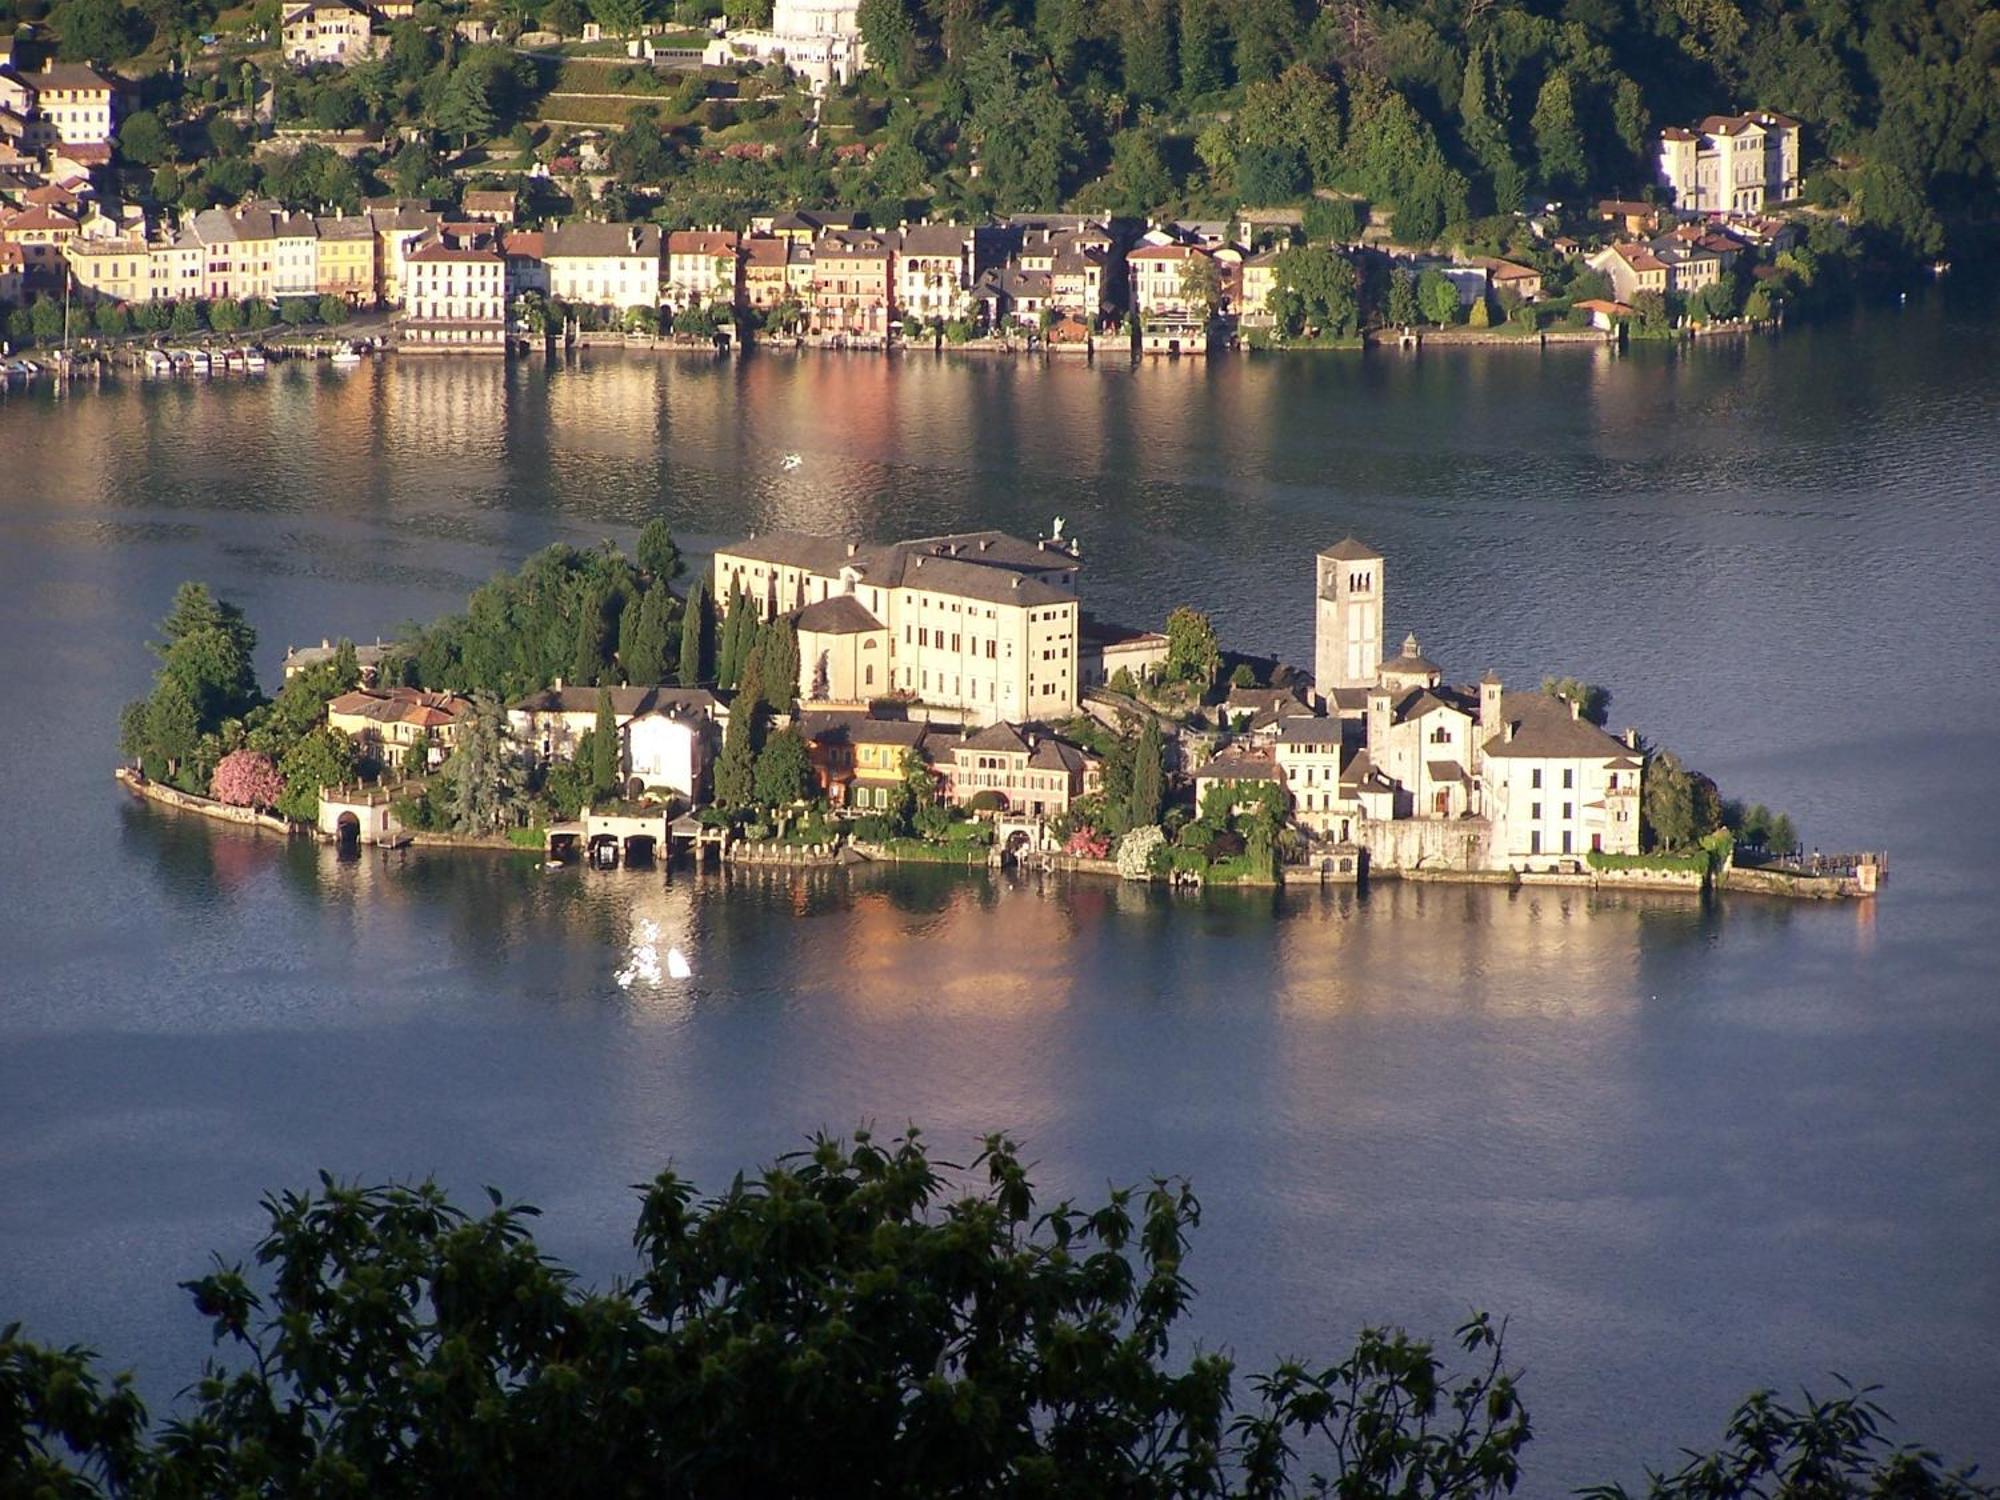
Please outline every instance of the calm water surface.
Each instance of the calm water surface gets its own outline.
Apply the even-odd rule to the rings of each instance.
[[[843,356],[711,364],[594,358],[572,369],[410,361],[349,374],[278,368],[262,381],[0,398],[0,641],[10,698],[0,794],[0,1319],[102,1347],[164,1401],[208,1345],[174,1281],[254,1242],[259,1193],[334,1173],[497,1184],[544,1206],[547,1245],[597,1278],[627,1267],[634,1184],[671,1159],[709,1186],[822,1126],[920,1121],[949,1153],[1000,1127],[1026,1140],[1048,1190],[1088,1193],[1159,1170],[1191,1173],[1209,1214],[1197,1241],[1198,1335],[1251,1363],[1339,1349],[1367,1319],[1443,1333],[1471,1306],[1507,1314],[1539,1423],[1529,1488],[1549,1495],[1711,1438],[1742,1391],[1842,1372],[1882,1381],[1919,1436],[1959,1456],[2000,1462],[2000,997],[2000,820],[1990,786],[2000,659],[2000,385],[1991,294],[1970,288],[1744,347],[1155,366],[1136,371]],[[802,879],[534,873],[524,862],[420,856],[356,861],[127,804],[109,786],[118,707],[146,687],[144,640],[180,578],[205,577],[251,612],[268,681],[287,642],[377,634],[456,605],[478,580],[550,541],[625,540],[658,513],[692,546],[779,525],[879,538],[987,524],[1033,533],[1060,513],[1083,539],[1092,606],[1148,622],[1183,600],[1209,607],[1232,642],[1310,662],[1310,553],[1352,529],[1388,554],[1389,620],[1462,677],[1578,671],[1615,689],[1614,710],[1744,795],[1788,808],[1814,843],[1892,848],[1895,882],[1879,904],[1828,908],[1444,888],[1170,900],[1154,892],[905,873]],[[695,958],[695,980],[623,993],[610,981],[635,917],[652,917]]]

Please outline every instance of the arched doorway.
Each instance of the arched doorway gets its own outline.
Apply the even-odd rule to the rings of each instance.
[[[1006,866],[1018,866],[1032,848],[1032,840],[1027,830],[1017,829],[1006,837],[1001,852],[1002,863]]]
[[[648,835],[632,835],[624,840],[623,854],[626,866],[650,866],[654,862],[657,851],[656,839]]]
[[[589,860],[595,867],[608,869],[616,868],[619,862],[620,842],[615,835],[600,834],[591,838],[589,845]]]
[[[354,811],[344,811],[339,815],[336,825],[336,843],[338,853],[344,857],[352,857],[358,854],[361,832],[360,818]]]

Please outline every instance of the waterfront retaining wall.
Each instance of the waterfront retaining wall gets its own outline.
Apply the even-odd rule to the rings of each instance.
[[[1481,818],[1407,818],[1390,820],[1362,819],[1355,828],[1355,840],[1367,853],[1371,870],[1475,872],[1490,869],[1491,824]]]
[[[1733,892],[1779,896],[1794,899],[1839,899],[1859,897],[1868,894],[1854,879],[1810,876],[1786,871],[1744,868],[1732,866],[1721,873],[1717,883],[1721,889]]]
[[[259,828],[288,836],[301,831],[282,817],[192,794],[151,780],[140,773],[121,767],[115,773],[116,779],[136,795],[148,800],[214,819]]]

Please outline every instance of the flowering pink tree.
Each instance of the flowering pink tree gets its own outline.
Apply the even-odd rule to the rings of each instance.
[[[1103,859],[1109,857],[1110,843],[1105,834],[1095,828],[1085,825],[1074,829],[1065,843],[1065,852],[1071,855],[1091,859]]]
[[[284,790],[284,780],[269,756],[249,749],[238,749],[223,757],[214,770],[211,783],[211,794],[217,800],[230,805],[266,808],[273,807]]]

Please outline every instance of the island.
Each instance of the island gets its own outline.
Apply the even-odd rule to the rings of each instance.
[[[1183,603],[1154,630],[1108,622],[1083,609],[1083,545],[1059,520],[1032,540],[986,529],[882,543],[777,530],[726,543],[694,579],[663,520],[640,533],[635,553],[553,545],[473,593],[466,610],[367,647],[331,642],[287,652],[281,691],[264,699],[250,665],[256,637],[240,611],[199,584],[184,584],[163,624],[156,689],[124,713],[120,778],[141,796],[354,848],[418,843],[533,850],[552,866],[670,863],[675,857],[812,866],[895,860],[1007,866],[1203,886],[1412,879],[1741,890],[1816,897],[1874,895],[1888,871],[1884,853],[1806,854],[1788,816],[1735,801],[1637,729],[1609,730],[1609,691],[1568,676],[1510,688],[1495,672],[1455,685],[1411,630],[1388,651],[1388,558],[1351,536],[1312,558],[1313,669],[1224,648],[1206,614]]]

